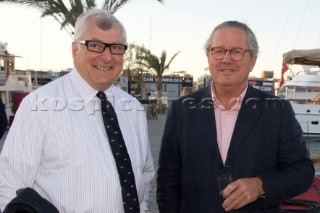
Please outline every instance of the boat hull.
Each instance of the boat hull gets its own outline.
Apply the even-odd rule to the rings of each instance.
[[[320,105],[318,104],[301,104],[293,102],[291,103],[297,119],[300,124],[305,135],[313,136],[313,135],[317,136],[320,135]]]

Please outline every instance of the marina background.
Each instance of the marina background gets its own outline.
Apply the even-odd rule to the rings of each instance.
[[[260,45],[260,54],[252,75],[260,77],[263,70],[274,71],[274,78],[280,78],[282,63],[282,54],[293,49],[309,49],[320,48],[320,2],[316,0],[307,0],[303,1],[289,0],[278,1],[274,0],[266,1],[242,0],[227,1],[205,0],[194,1],[188,0],[177,0],[173,1],[167,0],[163,4],[150,0],[132,0],[118,11],[115,14],[126,27],[129,43],[143,44],[158,56],[165,49],[170,57],[177,51],[181,51],[170,67],[170,72],[185,71],[193,75],[195,79],[202,74],[208,74],[206,57],[204,53],[203,46],[213,27],[226,20],[237,20],[248,24],[256,34]],[[8,51],[20,57],[15,60],[16,69],[25,70],[38,70],[57,71],[66,70],[72,67],[71,46],[72,38],[65,30],[61,30],[59,24],[50,17],[40,18],[41,13],[35,9],[25,7],[0,3],[0,41],[8,42]],[[166,114],[159,114],[159,120],[148,120],[151,146],[156,168],[161,137]],[[315,163],[316,173],[320,175],[320,138],[306,136],[306,140],[311,156],[319,161]],[[156,213],[155,196],[155,179],[151,200],[151,212]],[[6,100],[8,110],[11,111],[11,99],[8,95],[4,100]],[[0,150],[1,150],[4,138],[0,142]],[[177,86],[181,90],[183,84]]]

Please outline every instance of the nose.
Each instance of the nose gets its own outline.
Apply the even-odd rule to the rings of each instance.
[[[100,57],[106,60],[107,61],[111,61],[112,59],[112,55],[110,50],[108,46],[104,51],[105,52],[102,52]]]
[[[229,50],[224,50],[226,51],[222,59],[222,61],[232,61],[233,59],[231,57],[231,51]]]

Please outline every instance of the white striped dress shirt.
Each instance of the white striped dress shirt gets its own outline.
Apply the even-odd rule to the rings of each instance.
[[[97,91],[88,85],[75,69],[72,72],[36,90],[23,99],[6,139],[0,158],[0,207],[3,211],[6,204],[16,196],[16,190],[21,188],[32,187],[43,197],[56,206],[61,213],[66,212],[85,213],[110,213],[123,212],[120,183],[116,166],[104,127],[100,109],[100,101],[96,96]],[[142,106],[138,101],[128,94],[115,86],[111,86],[105,93],[115,109],[131,161],[135,177],[141,212],[146,212],[148,208],[148,202],[151,189],[150,183],[155,175],[148,137],[146,116]]]

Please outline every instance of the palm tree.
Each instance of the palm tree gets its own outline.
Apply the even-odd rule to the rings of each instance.
[[[146,70],[144,59],[150,55],[150,51],[147,49],[142,45],[138,45],[134,43],[129,44],[129,45],[124,58],[124,68],[128,73],[128,77],[129,79],[131,75],[137,75],[138,77],[136,80],[138,85],[138,89],[137,90],[138,94],[141,94],[143,86],[142,83],[143,74]],[[130,94],[130,79],[128,82],[128,91]]]
[[[168,70],[171,63],[174,59],[180,52],[180,51],[174,54],[171,58],[167,64],[166,63],[167,55],[166,51],[163,50],[163,51],[160,58],[150,52],[149,53],[145,58],[144,56],[144,61],[147,63],[145,64],[151,71],[151,72],[155,73],[155,74],[157,78],[157,93],[158,97],[157,100],[157,104],[159,108],[160,112],[162,109],[162,103],[161,99],[162,91],[162,77],[165,71]]]
[[[61,29],[65,29],[71,37],[73,35],[73,31],[77,17],[82,13],[87,10],[93,8],[97,6],[96,0],[69,0],[70,9],[67,7],[63,0],[0,0],[0,2],[7,3],[12,3],[17,4],[24,5],[35,8],[41,11],[42,13],[41,17],[52,16],[61,25]],[[107,10],[113,14],[130,0],[105,0],[101,8]],[[164,0],[155,0],[163,4]]]

